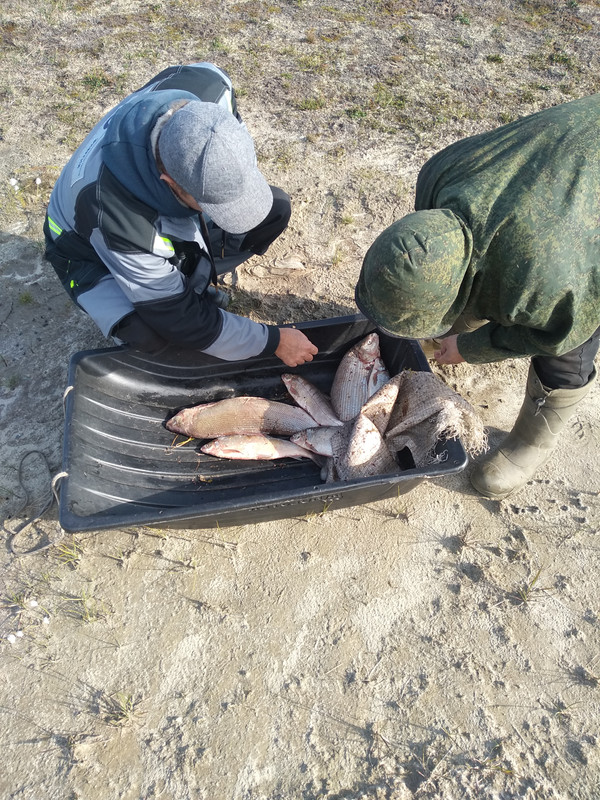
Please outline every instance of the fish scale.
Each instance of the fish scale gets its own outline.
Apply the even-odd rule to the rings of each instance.
[[[318,425],[325,426],[333,426],[342,424],[335,414],[330,401],[325,394],[321,391],[311,382],[299,375],[285,372],[281,377],[289,393],[298,404],[302,408],[311,416]]]
[[[314,426],[314,421],[308,413],[299,407],[276,401],[272,401],[257,397],[247,397],[243,396],[204,404],[184,409],[167,421],[166,426],[170,431],[198,439],[211,439],[226,435],[262,433],[280,435],[290,435],[301,430]]]
[[[328,482],[334,476],[340,480],[351,480],[385,474],[398,474],[400,468],[374,423],[360,413],[353,421],[335,433],[332,439],[332,465],[327,477]]]
[[[332,407],[341,421],[349,421],[355,417],[369,397],[369,384],[374,365],[380,357],[379,338],[376,333],[372,333],[349,350],[343,357],[336,371],[331,390],[331,399]]]
[[[261,434],[243,434],[218,437],[201,447],[201,452],[221,458],[245,460],[273,460],[281,458],[309,458],[320,463],[314,453],[286,439],[279,439]]]

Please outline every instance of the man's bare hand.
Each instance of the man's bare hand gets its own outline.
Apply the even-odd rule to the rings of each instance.
[[[300,330],[293,328],[280,328],[280,343],[274,354],[279,358],[289,367],[295,367],[308,362],[312,361],[318,350]]]
[[[464,361],[457,348],[457,335],[453,335],[440,340],[439,339],[440,349],[434,352],[434,357],[439,364],[454,364],[463,363]]]

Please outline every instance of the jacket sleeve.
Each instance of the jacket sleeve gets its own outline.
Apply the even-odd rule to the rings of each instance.
[[[278,328],[260,323],[223,311],[207,296],[198,294],[188,286],[182,293],[170,297],[133,304],[142,319],[165,340],[176,346],[186,349],[195,349],[224,360],[241,360],[260,355],[272,355],[279,345],[279,333]]]
[[[210,347],[204,348],[204,353],[226,360],[242,360],[257,356],[265,356],[274,355],[280,340],[280,332],[278,327],[255,322],[220,309],[219,312],[222,318],[223,323],[220,334]]]
[[[576,347],[578,343],[574,342],[572,347],[565,343],[564,333],[551,333],[520,325],[504,326],[494,322],[490,322],[474,331],[458,335],[457,342],[458,351],[465,361],[472,363],[488,363],[511,358],[521,358],[535,356],[555,356],[563,354]]]
[[[224,360],[239,360],[261,355],[273,355],[279,344],[279,328],[262,324],[221,310],[203,291],[209,282],[208,263],[197,266],[193,278],[188,279],[165,257],[155,253],[131,252],[117,252],[108,248],[99,231],[94,231],[91,241],[124,295],[146,324],[167,341],[175,346],[187,349],[197,349]]]
[[[186,286],[183,291],[177,294],[148,301],[134,302],[134,307],[143,321],[170,343],[189,349],[203,349],[211,345],[220,334],[222,325],[218,307],[207,298],[200,297],[191,287]]]

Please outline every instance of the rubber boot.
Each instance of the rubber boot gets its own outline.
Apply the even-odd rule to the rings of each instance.
[[[550,457],[568,420],[575,412],[579,404],[587,395],[596,378],[595,371],[586,385],[580,388],[550,390],[543,385],[531,364],[529,372],[525,398],[517,419],[510,433],[497,450],[486,456],[475,467],[470,477],[473,487],[483,496],[497,500],[503,499],[524,486]]]

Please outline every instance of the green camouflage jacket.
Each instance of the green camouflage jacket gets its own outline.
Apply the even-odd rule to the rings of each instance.
[[[457,348],[465,360],[480,363],[533,355],[561,355],[586,341],[600,325],[600,94],[544,110],[486,133],[461,140],[436,154],[423,167],[417,180],[415,212],[382,233],[367,254],[357,289],[357,303],[367,315],[379,308],[384,328],[393,333],[421,338],[460,331]]]

